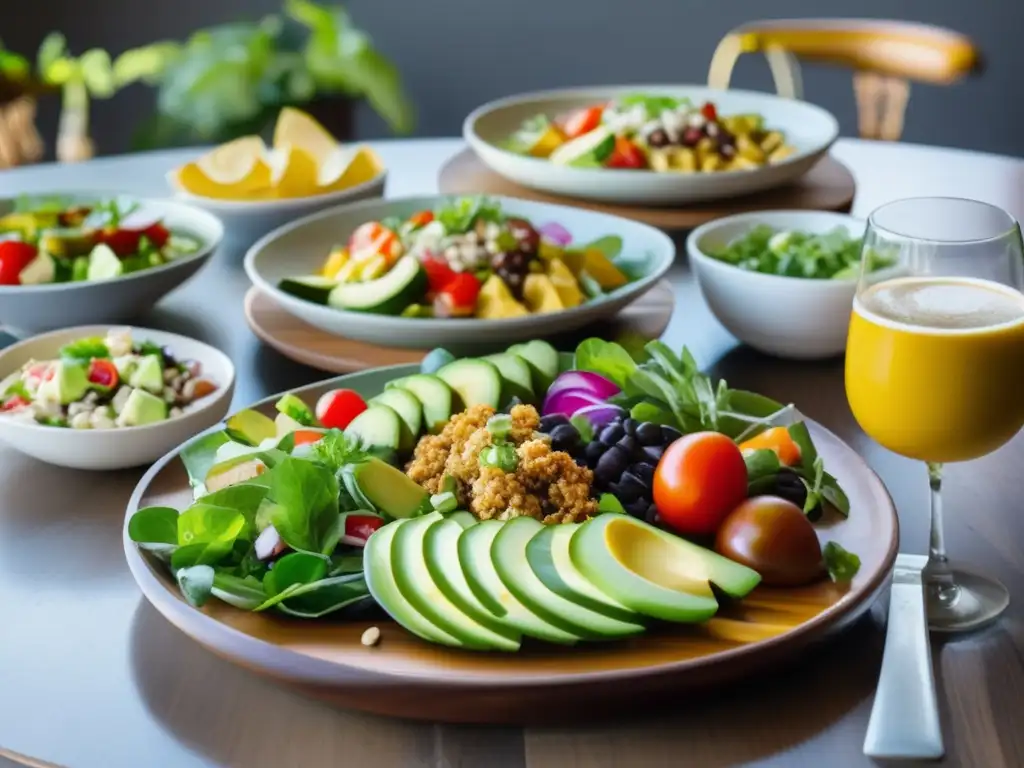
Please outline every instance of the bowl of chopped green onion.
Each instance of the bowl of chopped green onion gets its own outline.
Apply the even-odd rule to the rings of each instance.
[[[861,268],[862,244],[866,222],[849,215],[822,211],[763,211],[721,218],[695,229],[687,240],[687,252],[703,296],[715,316],[727,330],[743,342],[767,354],[791,359],[820,359],[839,355],[844,351],[852,303]],[[896,260],[872,251],[869,255],[872,271],[891,268]]]

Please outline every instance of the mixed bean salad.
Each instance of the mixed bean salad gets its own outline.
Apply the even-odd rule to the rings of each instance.
[[[344,310],[415,317],[499,319],[569,309],[629,283],[643,274],[643,268],[620,257],[622,239],[611,235],[591,243],[575,244],[571,234],[558,223],[537,224],[504,212],[499,202],[483,198],[462,198],[404,217],[362,223],[344,243],[331,250],[318,275],[288,277],[280,282],[279,289],[298,297]]]
[[[135,203],[122,199],[114,199],[92,203],[73,203],[58,199],[44,199],[27,197],[18,200],[12,211],[0,217],[0,285],[28,285],[105,280],[162,265],[182,256],[198,252],[202,244],[194,237],[171,231],[160,221],[147,214]]]
[[[635,93],[613,101],[591,105],[554,118],[542,114],[529,119],[504,143],[504,148],[517,153],[546,159],[553,163],[575,167],[647,170],[664,173],[705,173],[751,169],[785,160],[797,151],[786,140],[782,132],[766,126],[763,117],[757,114],[721,115],[713,102],[695,104],[688,99]]]
[[[62,347],[56,360],[30,361],[0,383],[0,417],[29,419],[44,425],[77,429],[105,429],[142,426],[181,416],[190,405],[217,390],[218,384],[205,377],[198,361],[177,360],[171,350],[144,340],[134,340],[129,329],[114,329],[104,337],[83,338]]]
[[[184,510],[150,506],[136,511],[129,522],[129,537],[165,563],[188,601],[200,607],[214,597],[245,611],[273,611],[308,620],[334,614],[350,617],[381,609],[401,627],[429,642],[472,650],[514,651],[530,639],[565,645],[641,634],[656,621],[700,623],[716,615],[721,594],[740,600],[756,588],[798,587],[828,579],[847,584],[859,569],[859,559],[833,541],[820,542],[816,522],[851,514],[847,498],[818,455],[806,425],[792,406],[713,382],[700,373],[686,348],[678,355],[656,340],[634,354],[618,344],[589,338],[571,355],[561,355],[545,342],[532,341],[484,358],[456,358],[442,349],[428,354],[417,372],[392,379],[381,391],[330,390],[312,405],[289,393],[271,411],[246,409],[228,419],[223,430],[194,439],[180,454],[194,490],[194,502]]]

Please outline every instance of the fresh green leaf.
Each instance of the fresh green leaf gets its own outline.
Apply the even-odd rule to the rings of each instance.
[[[192,441],[181,451],[180,457],[188,475],[190,483],[193,488],[202,488],[210,469],[216,462],[217,448],[231,440],[224,431],[215,431]]]
[[[577,430],[580,436],[581,441],[585,444],[591,442],[594,437],[594,426],[588,417],[584,414],[574,414],[569,421]]]
[[[844,549],[841,545],[834,541],[829,541],[823,549],[824,561],[830,577],[834,582],[843,583],[851,581],[860,569],[861,562],[859,556]]]
[[[232,509],[242,513],[251,526],[255,526],[256,513],[268,493],[268,485],[260,483],[244,482],[232,485],[201,497],[204,504]],[[266,481],[266,473],[258,479]]]
[[[198,565],[211,565],[219,562],[232,553],[236,539],[251,537],[252,531],[247,529],[247,521],[243,514],[235,510],[197,502],[182,512],[177,518],[177,532],[178,548],[172,553],[172,565],[176,568]]]
[[[214,569],[208,565],[196,565],[191,567],[179,569],[175,574],[177,582],[182,593],[190,604],[198,608],[203,606],[208,600],[211,595],[214,583],[215,575]]]
[[[139,510],[133,514],[128,523],[128,530],[129,538],[134,542],[141,544],[160,544],[178,546],[178,510],[169,507],[151,506]]]
[[[19,378],[14,379],[0,395],[5,398],[18,396],[30,402],[33,398],[24,381]]]
[[[328,575],[332,577],[345,574],[362,573],[364,568],[363,548],[352,548],[345,552],[335,553],[331,558],[331,566]]]
[[[334,471],[320,463],[289,457],[277,464],[272,472],[268,497],[276,503],[270,515],[271,521],[284,541],[294,549],[309,552],[328,554],[333,551],[340,536],[338,528],[339,516],[339,485]]]
[[[359,574],[351,574],[322,579],[317,582],[301,586],[291,591],[288,596],[277,604],[278,609],[284,613],[302,618],[319,618],[370,598],[370,594],[364,578]]]
[[[585,251],[590,250],[595,250],[601,253],[609,260],[615,260],[621,252],[623,247],[623,239],[617,235],[606,235],[582,246],[579,246],[579,250]]]
[[[766,478],[774,478],[782,468],[776,452],[765,449],[752,451],[743,456],[747,468],[748,484]]]
[[[608,493],[604,493],[599,497],[598,504],[598,513],[602,514],[606,513],[627,514],[625,509],[620,500],[612,494]]]
[[[637,364],[627,351],[617,344],[596,338],[589,338],[580,343],[575,352],[576,365],[579,370],[590,371],[603,375],[624,390],[627,382],[637,370]]]
[[[366,461],[372,456],[355,435],[347,435],[340,430],[332,429],[325,434],[320,440],[310,446],[309,458],[320,462],[329,468],[335,473],[345,466]]]
[[[633,360],[639,364],[647,361],[651,358],[646,346],[649,342],[649,339],[635,332],[627,331],[616,336],[615,342],[627,352]]]
[[[87,365],[93,359],[111,358],[110,352],[102,337],[88,337],[71,342],[61,347],[59,351],[59,357],[66,363]]]
[[[266,594],[260,581],[252,576],[240,577],[215,571],[213,578],[211,592],[213,596],[239,609],[252,611],[266,599]]]
[[[307,552],[295,552],[283,556],[275,562],[273,568],[268,571],[263,581],[264,590],[271,598],[283,593],[292,586],[306,584],[317,581],[325,577],[330,563],[328,558]],[[268,606],[261,606],[261,610]]]
[[[46,73],[50,71],[55,62],[66,55],[66,40],[63,34],[59,32],[51,32],[44,39],[41,44],[37,54],[37,70],[46,77]]]
[[[595,299],[605,295],[605,292],[598,281],[588,273],[585,269],[581,269],[577,276],[578,281],[584,293],[588,299]]]
[[[836,478],[831,475],[827,472],[824,472],[821,490],[821,496],[844,517],[848,517],[850,510],[850,503],[847,496],[840,486]]]
[[[650,422],[671,427],[675,429],[679,429],[680,425],[678,421],[672,413],[668,410],[655,404],[651,401],[643,400],[630,408],[630,416],[634,419],[641,422]]]
[[[681,106],[690,104],[690,100],[685,98],[679,98],[668,96],[644,94],[630,94],[620,98],[615,105],[616,109],[625,112],[638,105],[643,107],[649,120],[660,117],[662,112],[676,110]]]
[[[443,225],[447,234],[462,234],[474,227],[477,221],[499,223],[503,221],[500,203],[483,196],[457,198],[446,201],[437,207],[434,212],[435,219]]]
[[[805,422],[799,421],[789,425],[787,430],[790,436],[799,449],[801,456],[801,465],[806,469],[812,469],[818,456],[808,429]]]

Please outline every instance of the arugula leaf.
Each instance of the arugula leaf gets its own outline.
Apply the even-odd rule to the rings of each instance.
[[[580,343],[575,352],[575,360],[578,370],[591,371],[603,375],[621,388],[625,390],[626,382],[637,371],[637,364],[625,349],[612,342],[607,342],[598,338],[589,338]]]
[[[217,449],[231,440],[224,431],[217,431],[204,436],[192,442],[181,451],[180,457],[188,475],[190,483],[193,488],[201,488],[211,467],[215,464]]]
[[[178,570],[175,575],[180,590],[190,604],[198,608],[203,606],[208,600],[212,592],[215,576],[214,569],[208,565],[197,565]]]
[[[333,429],[328,432],[318,441],[311,446],[308,456],[330,468],[333,472],[337,472],[345,466],[365,461],[372,457],[368,450],[355,435],[347,435],[340,430]]]
[[[861,562],[859,556],[844,549],[841,545],[834,541],[829,541],[823,549],[823,556],[829,576],[834,582],[843,583],[851,581],[860,568]]]
[[[87,364],[93,359],[98,358],[102,359],[111,357],[109,350],[102,337],[88,337],[71,342],[59,348],[59,356],[62,361],[75,364]]]
[[[340,537],[339,524],[339,484],[334,472],[320,463],[288,457],[275,466],[270,478],[269,498],[277,504],[270,511],[270,520],[284,541],[293,549],[316,553],[331,554]]]
[[[220,572],[214,572],[211,592],[213,596],[237,608],[244,610],[253,610],[267,598],[262,583],[256,578],[252,576],[240,577]]]
[[[284,613],[303,618],[318,618],[370,598],[370,593],[362,574],[350,574],[323,579],[295,588],[277,604],[278,609]]]

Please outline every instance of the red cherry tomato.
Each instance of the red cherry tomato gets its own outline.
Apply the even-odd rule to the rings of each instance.
[[[93,359],[90,364],[87,376],[88,381],[101,387],[109,389],[113,388],[118,384],[119,378],[118,370],[113,362],[107,359]]]
[[[350,389],[338,389],[327,392],[319,398],[315,410],[317,419],[325,427],[331,429],[345,429],[354,418],[367,409],[367,404],[359,394]]]
[[[701,108],[701,113],[706,120],[710,122],[714,122],[718,119],[716,107],[710,102],[706,102]]]
[[[20,284],[19,274],[37,255],[36,247],[28,243],[11,240],[6,241],[0,241],[0,285],[16,285]]]
[[[0,412],[9,412],[30,405],[29,401],[19,395],[15,395],[5,400],[0,405]]]
[[[117,256],[122,257],[130,256],[138,252],[140,238],[143,234],[142,231],[137,231],[121,229],[114,229],[112,230],[105,230],[100,233],[98,238],[100,242],[106,244]]]
[[[457,273],[452,270],[447,261],[441,258],[430,257],[423,260],[422,265],[427,274],[429,290],[432,293],[438,293],[450,282],[454,279]]]
[[[368,540],[373,533],[383,525],[383,519],[375,516],[367,515],[349,515],[345,517],[345,536],[364,541]]]
[[[600,124],[603,111],[603,106],[595,106],[576,111],[567,117],[563,126],[563,132],[567,139],[572,139],[594,130]]]
[[[408,222],[411,225],[415,228],[423,227],[434,220],[434,215],[432,211],[426,210],[415,213],[409,217]]]
[[[645,168],[647,163],[644,155],[638,146],[625,137],[620,136],[615,138],[615,147],[607,162],[607,168],[639,169]]]
[[[160,223],[155,223],[142,232],[157,248],[163,248],[167,243],[170,237],[170,233],[168,229]]]
[[[297,446],[315,443],[323,438],[323,433],[315,430],[306,430],[300,429],[293,432],[294,445]]]
[[[663,455],[656,468],[653,486],[653,498],[661,519],[670,527],[681,534],[702,535],[715,533],[726,516],[747,497],[747,472],[743,457],[737,445],[727,436],[713,432],[701,432],[684,436],[672,443]]]
[[[470,273],[465,272],[456,274],[441,290],[441,294],[448,298],[455,309],[473,309],[482,286],[478,278]]]

